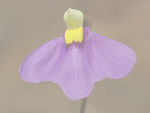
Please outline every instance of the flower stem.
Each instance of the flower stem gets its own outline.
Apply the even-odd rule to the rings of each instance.
[[[85,99],[82,99],[80,111],[80,113],[85,113],[85,110],[87,98],[83,98]]]

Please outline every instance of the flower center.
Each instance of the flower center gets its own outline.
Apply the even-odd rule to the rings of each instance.
[[[74,41],[75,42],[80,42],[80,44],[83,40],[83,14],[82,12],[78,10],[72,9],[69,8],[65,13],[64,16],[64,20],[66,24],[67,28],[66,32],[65,30],[65,34],[64,37],[65,35],[65,40],[66,44],[70,44]]]

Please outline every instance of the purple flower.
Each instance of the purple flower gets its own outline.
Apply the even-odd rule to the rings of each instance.
[[[72,9],[68,9],[64,15],[64,19],[68,29],[65,32],[63,36],[52,40],[44,44],[35,50],[25,59],[20,68],[19,71],[21,79],[28,82],[37,83],[45,81],[51,81],[59,85],[67,97],[74,100],[84,98],[90,95],[91,92],[96,81],[99,81],[105,78],[109,78],[118,79],[123,77],[127,75],[132,69],[136,60],[136,54],[127,46],[123,44],[105,37],[89,30],[89,27],[83,28],[83,15],[80,11]]]

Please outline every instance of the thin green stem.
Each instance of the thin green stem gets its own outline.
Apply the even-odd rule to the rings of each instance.
[[[86,103],[87,102],[87,98],[83,98],[85,99],[82,99],[80,111],[80,113],[85,113]]]

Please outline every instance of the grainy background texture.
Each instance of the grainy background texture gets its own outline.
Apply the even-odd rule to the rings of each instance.
[[[63,21],[63,13],[69,8],[73,8],[81,10],[85,14],[92,18],[92,25],[91,30],[105,36],[123,43],[127,45],[133,49],[137,55],[137,61],[133,69],[129,75],[119,80],[105,79],[100,82],[96,82],[93,90],[87,101],[86,113],[150,113],[150,42],[150,0],[52,0],[0,0],[0,113],[78,113],[79,111],[81,100],[75,101],[69,100],[64,94],[59,86],[51,82],[45,82],[37,84],[28,83],[23,81],[19,78],[18,70],[21,64],[27,55],[39,46],[52,39],[63,35],[63,33],[66,29],[65,23]]]

